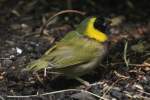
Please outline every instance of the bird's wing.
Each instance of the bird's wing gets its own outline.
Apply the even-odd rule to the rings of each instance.
[[[57,68],[55,69],[59,68],[63,68],[75,65],[80,65],[78,64],[86,63],[90,61],[96,57],[100,55],[100,50],[102,49],[103,52],[103,46],[98,43],[97,42],[92,40],[88,40],[88,39],[84,37],[74,36],[76,37],[71,37],[66,40],[66,39],[59,42],[51,49],[45,53],[45,55],[41,58],[44,59],[46,61],[47,61],[54,65],[54,69]]]
[[[30,70],[36,71],[40,70],[49,66],[53,69],[57,69],[69,67],[82,64],[85,63],[87,63],[94,59],[94,58],[98,56],[102,56],[104,52],[104,48],[102,44],[100,44],[93,40],[89,40],[86,38],[82,36],[78,36],[80,35],[76,32],[72,31],[73,32],[69,32],[62,40],[58,42],[51,48],[47,51],[46,52],[42,57],[37,60],[34,61],[27,65],[27,68]]]

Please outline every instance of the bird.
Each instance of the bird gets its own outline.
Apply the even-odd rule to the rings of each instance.
[[[38,59],[31,62],[27,65],[27,68],[29,71],[36,72],[46,68],[51,70],[51,71],[60,73],[69,78],[72,78],[77,80],[86,85],[88,85],[90,84],[79,77],[89,73],[97,67],[107,53],[107,42],[109,39],[110,31],[109,33],[110,24],[111,22],[107,19],[102,17],[90,16],[92,17],[88,17],[81,22],[75,29],[67,33],[66,34],[61,40],[57,42],[49,49]]]

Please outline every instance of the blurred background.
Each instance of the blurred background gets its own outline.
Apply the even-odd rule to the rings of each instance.
[[[76,88],[79,84],[75,81],[62,78],[54,80],[55,76],[49,75],[48,73],[47,77],[43,77],[43,72],[39,73],[38,72],[38,76],[30,73],[25,72],[24,69],[29,62],[42,56],[45,51],[49,48],[57,41],[61,39],[68,31],[72,30],[85,18],[89,16],[94,16],[107,17],[111,18],[114,23],[111,29],[112,34],[113,34],[111,42],[109,55],[106,57],[100,66],[107,67],[109,68],[98,69],[94,75],[85,76],[84,78],[90,82],[100,82],[105,84],[97,85],[93,86],[91,92],[99,94],[101,96],[105,95],[107,99],[122,100],[134,99],[141,98],[138,100],[148,100],[150,91],[150,66],[149,68],[150,60],[150,4],[149,0],[0,0],[0,95],[28,95],[53,91],[63,89],[72,88]],[[72,92],[68,92],[71,94],[61,94],[55,97],[55,99],[64,100],[75,94],[75,97],[82,97]],[[66,10],[77,10],[79,13],[72,11],[55,16],[51,21],[50,18],[59,12],[65,11]],[[112,88],[112,86],[117,80],[116,88]],[[126,77],[126,80],[118,81],[122,77]],[[129,65],[127,68],[127,62],[125,62],[125,58],[128,61]],[[128,43],[127,50],[124,45]],[[137,89],[143,92],[137,92],[136,88]],[[105,87],[108,88],[105,93]],[[110,86],[113,91],[109,90]],[[42,100],[48,100],[47,99],[39,99]],[[125,92],[128,95],[124,95]],[[73,100],[72,98],[67,100]],[[88,100],[94,100],[93,98]]]
[[[117,0],[1,0],[0,2],[0,6],[1,10],[0,12],[1,16],[9,17],[12,16],[12,17],[17,16],[26,16],[31,14],[35,16],[32,17],[38,18],[47,14],[54,13],[64,10],[69,9],[73,9],[85,12],[89,15],[109,16],[113,16],[122,15],[130,19],[132,19],[132,21],[137,20],[145,20],[149,18],[150,8],[150,4],[148,0],[121,0],[123,1]],[[72,16],[74,16],[73,14]]]

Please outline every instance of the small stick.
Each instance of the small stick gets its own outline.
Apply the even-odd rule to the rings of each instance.
[[[129,60],[127,58],[127,53],[128,41],[126,41],[125,44],[124,51],[124,55],[123,55],[125,63],[128,68],[129,65]]]
[[[7,96],[7,98],[27,98],[39,96],[42,96],[56,94],[66,92],[74,91],[75,92],[82,92],[87,93],[96,97],[103,100],[108,100],[108,99],[101,97],[100,96],[93,93],[85,90],[73,89],[65,89],[67,90],[62,90],[51,92],[41,94],[35,95],[19,96]]]
[[[57,13],[48,19],[47,22],[42,25],[40,31],[41,35],[42,35],[45,28],[47,28],[51,20],[55,18],[56,16],[66,13],[74,13],[82,15],[85,15],[85,12],[83,12],[76,10],[64,10],[62,11],[61,11]]]

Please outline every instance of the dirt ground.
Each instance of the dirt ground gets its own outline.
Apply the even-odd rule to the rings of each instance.
[[[135,0],[126,0],[122,1],[116,0],[94,0],[96,1],[89,0],[85,1],[79,0],[63,0],[65,1],[57,0],[2,0],[0,3],[0,99],[5,100],[51,100],[96,100],[100,99],[105,100],[126,100],[130,99],[137,100],[149,100],[150,96],[150,27],[150,20],[149,16],[150,12],[150,4],[148,0],[137,1]],[[45,77],[42,71],[38,73],[34,73],[26,71],[26,65],[33,60],[37,59],[57,41],[58,41],[69,31],[74,29],[82,20],[89,16],[102,16],[109,17],[113,18],[116,23],[111,29],[112,37],[107,55],[97,69],[88,75],[83,76],[83,78],[92,84],[91,88],[87,90],[80,89],[83,87],[80,83],[75,80],[60,76],[49,73]],[[84,16],[79,14],[71,13],[64,14],[57,16],[51,21],[49,26],[44,28],[41,36],[41,29],[47,22],[48,18],[61,11],[67,9],[75,9],[86,13]]]

